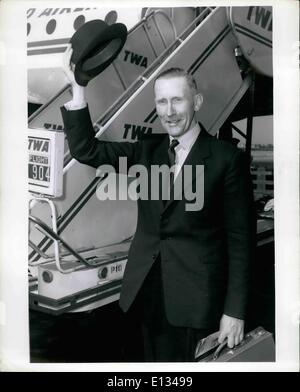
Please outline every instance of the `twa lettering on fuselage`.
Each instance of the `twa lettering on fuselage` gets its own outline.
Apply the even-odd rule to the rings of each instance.
[[[63,126],[61,125],[46,123],[44,123],[44,127],[45,129],[58,130],[63,130]]]
[[[256,7],[251,6],[253,7],[249,7],[247,17],[248,20],[253,22],[258,26],[269,31],[272,31],[272,15],[271,11],[264,8],[265,7],[254,6]]]
[[[31,8],[27,10],[27,18],[29,18],[34,15],[37,14],[38,17],[47,16],[47,17],[57,15],[68,13],[76,12],[80,12],[93,9],[98,9],[94,7],[95,8],[47,8],[43,10],[39,10],[35,8]]]
[[[125,55],[123,60],[132,64],[139,65],[139,66],[147,68],[148,64],[148,60],[147,57],[135,53],[127,50],[125,50]]]
[[[143,135],[148,135],[152,134],[152,127],[142,126],[141,125],[127,124],[125,122],[124,127],[123,139],[129,139],[134,140],[138,139]]]

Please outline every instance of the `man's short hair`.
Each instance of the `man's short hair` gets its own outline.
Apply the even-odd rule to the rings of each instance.
[[[165,70],[160,73],[159,74],[155,79],[154,82],[154,86],[158,79],[172,77],[185,77],[190,88],[196,92],[196,94],[198,90],[196,82],[193,76],[187,71],[181,68],[177,67],[173,67]]]

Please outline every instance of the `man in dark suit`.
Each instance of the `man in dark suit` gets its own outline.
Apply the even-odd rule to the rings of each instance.
[[[182,191],[182,197],[169,200],[138,200],[138,221],[135,235],[130,248],[119,303],[124,312],[140,317],[142,323],[146,361],[192,361],[197,340],[220,329],[219,343],[227,339],[229,348],[239,344],[243,338],[248,289],[251,240],[251,204],[252,196],[250,174],[244,154],[233,145],[214,139],[195,119],[195,112],[200,109],[203,99],[192,76],[183,70],[175,68],[162,72],[156,79],[154,87],[156,111],[167,134],[154,135],[134,143],[124,142],[102,142],[96,139],[84,97],[83,88],[77,85],[70,70],[66,71],[73,85],[73,99],[61,109],[71,154],[78,161],[96,168],[103,164],[110,164],[117,170],[120,157],[126,157],[128,166],[142,164],[149,170],[154,165],[175,165],[174,175],[171,179],[175,188],[177,177],[183,173],[182,187],[192,187],[199,193],[196,182],[201,180],[195,169],[201,165],[204,169],[203,205],[197,210],[187,208],[190,202]],[[184,168],[189,165],[193,170],[192,177],[185,181]]]

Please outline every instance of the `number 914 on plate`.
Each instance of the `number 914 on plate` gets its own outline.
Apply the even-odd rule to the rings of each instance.
[[[192,377],[188,376],[187,377],[181,376],[169,377],[171,376],[160,376],[162,377],[153,376],[151,379],[151,383],[152,387],[187,387],[192,386]]]

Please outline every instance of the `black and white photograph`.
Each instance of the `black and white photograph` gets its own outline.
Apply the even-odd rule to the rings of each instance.
[[[160,4],[103,2],[24,2],[18,20],[22,21],[23,46],[14,53],[25,52],[14,64],[23,70],[18,92],[22,96],[21,110],[12,107],[10,117],[23,129],[9,129],[8,105],[3,103],[9,82],[1,70],[1,147],[7,141],[17,143],[11,156],[6,148],[1,158],[1,216],[1,281],[0,316],[3,370],[78,369],[76,365],[95,366],[135,364],[134,372],[147,363],[156,370],[156,364],[185,367],[196,372],[202,369],[299,371],[299,194],[299,90],[299,6],[292,0],[276,2],[233,2]],[[4,23],[0,37],[0,64],[5,71],[10,56]],[[8,25],[17,4],[11,7],[5,1],[0,16]],[[13,204],[17,188],[22,194],[20,205]],[[292,15],[289,28],[282,34],[288,15]],[[19,77],[11,71],[10,77],[14,86]],[[17,141],[18,133],[22,133],[22,141]],[[19,355],[17,342],[22,341]]]

